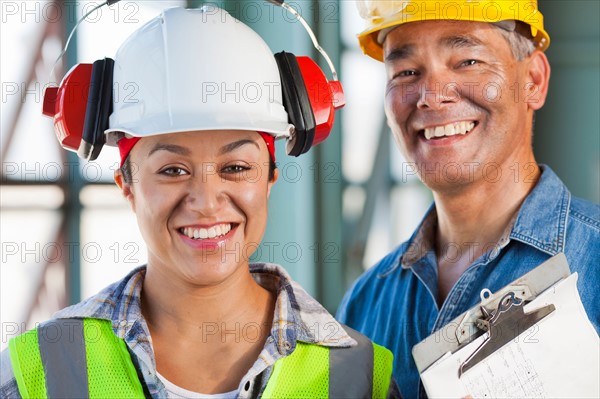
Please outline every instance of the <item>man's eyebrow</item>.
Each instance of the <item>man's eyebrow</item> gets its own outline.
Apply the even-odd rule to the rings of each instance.
[[[191,154],[191,151],[187,148],[178,145],[172,144],[157,143],[148,153],[148,157],[152,155],[154,153],[161,150],[167,151],[181,155],[185,155],[187,156]]]
[[[463,48],[483,46],[483,42],[474,36],[470,35],[452,35],[454,36],[443,37],[439,42],[443,47],[458,48]],[[391,62],[408,58],[414,53],[415,46],[412,44],[408,44],[392,49],[385,57],[385,62]]]
[[[254,145],[259,149],[260,149],[259,145],[254,140],[248,139],[242,139],[225,145],[221,147],[219,151],[219,155],[222,155],[226,153],[231,152],[243,146],[248,144],[252,144]]]
[[[410,44],[407,44],[400,47],[392,49],[386,56],[385,59],[386,62],[391,62],[399,60],[405,59],[412,55],[414,51],[414,45]]]
[[[471,35],[454,35],[452,36],[445,37],[440,40],[440,43],[442,46],[454,48],[464,48],[480,46],[484,45],[481,40]]]

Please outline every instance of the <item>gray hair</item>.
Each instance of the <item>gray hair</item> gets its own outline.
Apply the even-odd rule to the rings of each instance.
[[[491,24],[498,29],[508,43],[511,49],[513,55],[517,61],[521,61],[531,55],[534,51],[536,47],[534,42],[530,34],[528,25],[524,24],[519,21],[504,21]],[[507,24],[503,24],[502,22],[510,22]]]

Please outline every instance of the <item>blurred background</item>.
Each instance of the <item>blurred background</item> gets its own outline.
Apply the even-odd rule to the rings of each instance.
[[[72,65],[113,56],[125,37],[168,6],[200,7],[205,1],[124,1],[98,9],[79,25],[67,52],[51,76],[51,71],[68,35],[79,19],[102,2],[81,0],[1,1],[1,153],[2,175],[0,221],[1,256],[0,281],[0,318],[3,349],[11,337],[50,317],[58,309],[89,296],[146,261],[146,249],[137,228],[135,217],[113,183],[113,172],[118,166],[118,150],[105,147],[98,161],[86,162],[60,148],[53,132],[52,120],[41,115],[43,88],[60,80]],[[280,177],[272,192],[268,227],[263,241],[253,259],[282,264],[292,276],[333,313],[350,282],[396,246],[409,237],[433,199],[400,156],[385,123],[382,103],[385,80],[383,66],[360,53],[355,36],[363,28],[353,1],[289,1],[309,23],[336,66],[346,93],[346,106],[336,117],[335,128],[328,140],[300,158],[286,157],[283,142],[278,143],[277,154]],[[600,202],[600,2],[596,0],[539,0],[552,43],[547,53],[553,68],[549,98],[544,108],[537,113],[534,140],[537,161],[549,164],[576,196]],[[283,50],[317,59],[327,75],[330,71],[298,21],[287,12],[264,1],[219,1],[215,3],[257,30],[276,53]]]

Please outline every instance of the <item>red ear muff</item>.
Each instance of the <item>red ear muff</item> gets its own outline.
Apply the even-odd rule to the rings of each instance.
[[[69,71],[61,83],[59,87],[49,87],[44,91],[43,114],[54,119],[55,133],[62,147],[71,151],[77,152],[81,142],[86,112],[87,102],[92,72],[92,64],[78,64]]]
[[[285,52],[275,53],[275,59],[278,65],[282,84],[283,104],[288,114],[289,121],[295,128],[287,144],[287,154],[294,156],[298,156],[308,151],[312,145],[316,128],[316,124],[309,97],[296,57],[293,54]]]
[[[345,106],[345,100],[342,87],[340,81],[328,81],[324,74],[317,64],[311,58],[304,56],[298,56],[297,60],[309,97],[316,124],[316,128],[312,147],[324,141],[329,135],[333,127],[335,110]]]
[[[114,61],[108,58],[91,64],[78,64],[69,71],[58,88],[54,87],[47,88],[44,93],[43,114],[47,116],[53,117],[56,135],[63,148],[77,152],[81,158],[92,160],[96,159],[105,141],[104,130],[108,129],[108,119],[112,105],[112,77]]]
[[[335,110],[345,105],[343,90],[339,81],[328,81],[318,65],[308,57],[297,57],[290,53],[282,52],[275,55],[281,77],[284,106],[289,117],[289,121],[295,128],[295,132],[288,142],[287,151],[289,155],[298,156],[308,151],[311,147],[320,143],[326,139],[332,130]]]
[[[112,110],[112,93],[114,61],[108,57],[94,62],[93,66],[85,116],[82,138],[78,151],[79,157],[89,160],[95,160],[98,156],[106,140],[104,132],[109,127],[109,116]]]

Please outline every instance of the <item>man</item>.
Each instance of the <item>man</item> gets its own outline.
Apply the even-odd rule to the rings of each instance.
[[[600,330],[600,303],[598,289],[600,278],[600,207],[573,197],[550,168],[536,163],[532,148],[533,114],[545,104],[551,68],[543,51],[549,46],[549,37],[543,27],[543,17],[535,1],[365,1],[360,4],[361,15],[367,19],[368,29],[359,35],[360,46],[367,55],[384,62],[387,78],[384,103],[388,124],[405,159],[418,170],[420,179],[433,191],[434,203],[412,236],[362,276],[347,293],[338,312],[338,319],[392,350],[395,356],[394,375],[405,398],[419,395],[419,376],[411,354],[413,346],[479,302],[482,289],[497,291],[557,253],[565,252],[572,272],[579,272],[578,288],[585,310],[596,330]]]

